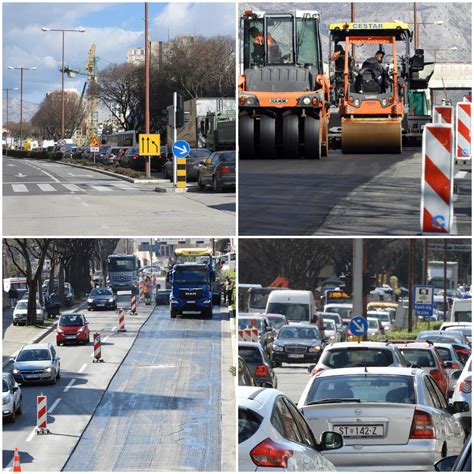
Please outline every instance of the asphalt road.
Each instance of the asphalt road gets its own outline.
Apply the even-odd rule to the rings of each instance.
[[[164,233],[168,235],[233,235],[235,231],[235,195],[231,193],[159,193],[155,192],[156,185],[130,183],[120,179],[85,169],[76,168],[55,162],[8,158],[3,158],[3,225],[5,235],[57,236],[98,235],[143,235]]]
[[[3,432],[3,468],[11,469],[14,448],[19,447],[22,471],[135,471],[220,470],[222,464],[221,399],[222,395],[221,372],[221,353],[231,351],[227,315],[219,313],[217,306],[212,320],[202,319],[199,315],[171,321],[167,306],[149,307],[139,304],[139,315],[126,317],[126,333],[116,332],[116,315],[113,311],[85,312],[92,333],[99,331],[102,336],[102,355],[104,363],[92,363],[92,345],[59,347],[62,377],[55,386],[23,386],[23,413],[14,424],[5,424]],[[36,396],[41,393],[48,396],[48,425],[51,435],[34,435],[36,420]],[[130,296],[123,296],[122,302],[127,306]],[[54,332],[45,339],[53,344]]]
[[[242,160],[239,164],[239,235],[417,235],[420,231],[419,217],[420,211],[421,155],[419,148],[406,148],[402,154],[370,155],[343,155],[340,150],[330,151],[329,156],[320,160]],[[458,235],[470,235],[471,219],[470,169],[456,181],[463,183],[463,194],[455,197],[455,230]],[[455,174],[463,168],[457,165]]]

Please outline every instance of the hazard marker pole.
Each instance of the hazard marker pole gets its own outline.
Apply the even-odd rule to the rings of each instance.
[[[433,124],[447,124],[454,125],[454,120],[453,113],[454,115],[454,110],[452,106],[433,106],[432,120]]]
[[[14,451],[13,464],[12,468],[12,472],[21,472],[21,469],[19,452],[18,448],[15,448]]]
[[[136,296],[134,295],[132,295],[131,298],[131,309],[130,313],[133,315],[135,315],[137,314],[137,310],[136,306],[137,306],[136,300]]]
[[[125,313],[123,309],[119,309],[118,312],[118,327],[117,331],[120,332],[126,332],[125,325]]]
[[[426,234],[447,234],[451,232],[453,217],[453,184],[454,180],[453,145],[452,126],[445,124],[427,124],[423,130],[422,153],[422,170],[420,219],[421,233]]]
[[[144,284],[142,283],[140,283],[139,288],[140,302],[143,303],[144,303]]]
[[[456,110],[456,160],[469,160],[472,158],[471,147],[471,121],[472,103],[470,102],[457,103]]]
[[[104,362],[104,361],[101,356],[101,337],[100,333],[94,333],[93,338],[94,336],[94,356],[93,363],[100,362]]]
[[[37,435],[41,434],[41,435],[51,433],[47,427],[47,397],[42,394],[37,397],[37,425],[35,431]]]

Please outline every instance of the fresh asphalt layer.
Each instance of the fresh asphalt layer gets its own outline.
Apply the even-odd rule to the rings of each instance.
[[[130,183],[116,177],[106,175],[87,169],[81,169],[54,162],[11,158],[3,158],[3,223],[5,235],[52,236],[103,235],[157,235],[235,235],[235,193],[196,193],[156,193],[154,184]]]
[[[420,231],[421,154],[419,148],[405,148],[402,154],[370,155],[342,154],[340,150],[330,151],[329,156],[319,160],[241,160],[239,164],[239,235],[417,235]],[[470,235],[471,221],[471,172],[457,173],[462,168],[456,165],[455,172],[459,178],[454,183],[463,183],[463,194],[455,196],[455,235]]]

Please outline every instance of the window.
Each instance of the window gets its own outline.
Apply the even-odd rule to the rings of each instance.
[[[263,418],[259,415],[253,411],[247,408],[239,407],[238,434],[238,440],[239,444],[245,441],[255,434],[261,424]]]
[[[271,423],[284,438],[301,444],[304,442],[296,426],[295,421],[292,415],[284,401],[283,397],[279,397],[276,401],[272,415],[271,419]]]
[[[351,348],[345,347],[345,348],[329,350],[324,353],[321,362],[330,368],[344,368],[369,366],[376,367],[381,367],[390,366],[394,361],[393,356],[391,351],[387,349],[378,349],[364,347],[358,348],[357,347]]]
[[[428,398],[434,408],[442,409],[442,406],[439,398],[436,391],[435,386],[436,384],[432,382],[432,381],[428,375],[427,377],[427,375],[423,377],[427,394]]]
[[[244,360],[247,364],[262,364],[263,360],[262,355],[259,350],[255,347],[239,347],[239,354]]]
[[[313,448],[316,448],[316,443],[313,436],[312,432],[304,418],[295,406],[287,399],[284,400],[293,417],[303,441],[303,443]]]

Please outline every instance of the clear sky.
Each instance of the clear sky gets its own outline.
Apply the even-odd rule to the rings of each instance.
[[[41,102],[47,92],[61,87],[61,75],[58,69],[61,64],[61,32],[42,32],[40,27],[61,28],[86,28],[86,33],[66,33],[65,56],[65,66],[83,69],[87,61],[88,51],[91,45],[95,40],[99,72],[113,62],[126,62],[127,48],[142,47],[144,43],[144,3],[11,3],[3,3],[3,88],[19,87],[19,72],[6,69],[8,65],[14,66],[37,67],[37,71],[25,72],[24,79],[24,100],[37,103]],[[194,34],[206,36],[221,34],[235,36],[236,8],[234,3],[149,3],[150,29],[150,37],[152,41],[163,40],[185,34]],[[65,87],[81,91],[85,78],[80,76],[71,79],[65,76]]]

